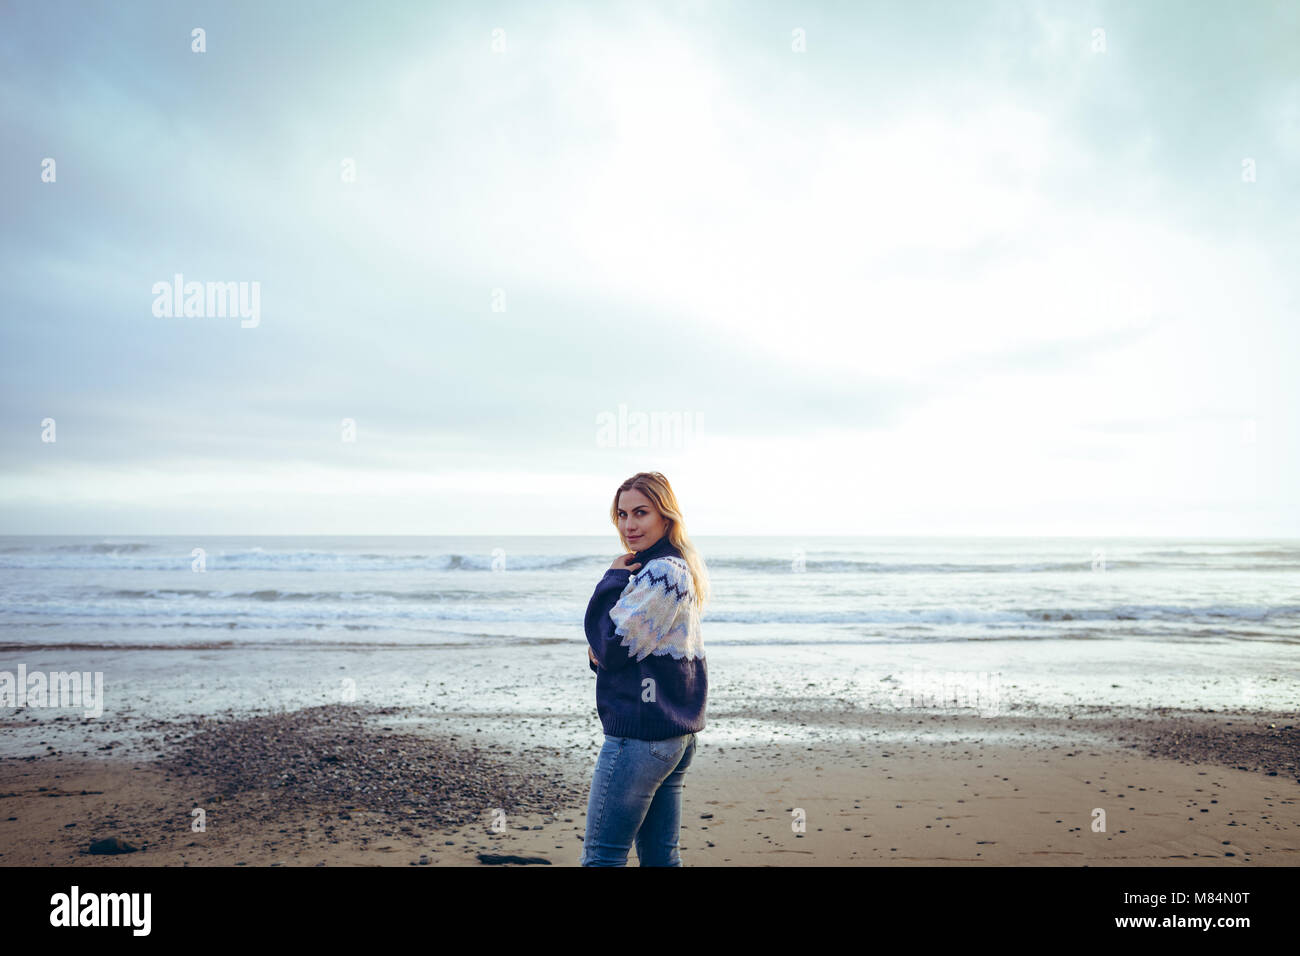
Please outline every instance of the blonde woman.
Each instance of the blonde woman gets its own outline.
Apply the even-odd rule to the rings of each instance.
[[[597,675],[597,707],[605,737],[595,768],[588,804],[582,866],[625,866],[634,841],[640,866],[682,866],[678,846],[684,778],[695,751],[696,733],[705,727],[707,671],[700,631],[700,610],[709,597],[707,569],[687,535],[680,507],[668,480],[659,472],[641,472],[621,483],[615,494],[610,516],[628,553],[619,555],[597,585],[584,616],[591,668]]]

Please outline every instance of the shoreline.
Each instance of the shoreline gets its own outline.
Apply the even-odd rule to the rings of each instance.
[[[713,745],[705,728],[685,784],[681,845],[685,865],[1294,865],[1300,862],[1300,734],[1294,715],[1169,712],[1129,718],[1097,707],[1092,715],[975,717],[972,713],[807,711],[792,707],[779,712],[780,726],[805,725],[753,745]],[[505,856],[504,865],[578,865],[585,825],[586,798],[601,732],[589,726],[586,744],[556,744],[552,717],[443,715],[457,730],[410,729],[409,708],[332,704],[253,716],[197,717],[162,730],[161,753],[0,757],[0,865],[499,865],[480,855]],[[91,841],[116,837],[139,848],[136,853],[89,854]],[[1105,810],[1106,832],[1092,830],[1095,809]],[[195,808],[204,813],[205,831],[192,831]],[[806,814],[803,833],[792,828],[796,809]]]

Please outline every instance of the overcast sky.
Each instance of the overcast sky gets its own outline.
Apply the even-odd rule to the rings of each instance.
[[[0,533],[603,533],[615,485],[638,469],[666,473],[696,534],[1300,535],[1300,263],[1300,4],[1290,3],[350,3],[6,3],[0,9],[2,391]],[[185,281],[258,284],[258,317],[157,315],[155,285]],[[680,413],[682,431],[647,435],[600,427],[621,414],[634,425],[637,413]]]

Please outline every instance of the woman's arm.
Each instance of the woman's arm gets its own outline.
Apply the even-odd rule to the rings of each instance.
[[[627,661],[627,655],[619,646],[619,639],[614,632],[614,623],[609,613],[617,602],[628,583],[632,572],[625,568],[610,568],[598,583],[588,605],[584,621],[585,632],[589,643],[589,657],[595,658],[591,664],[593,671],[597,670],[597,665],[606,669],[612,669]]]
[[[597,585],[596,591],[589,603],[586,619],[586,629],[589,641],[589,661],[592,672],[596,672],[601,661],[593,651],[593,647],[600,648],[603,644],[607,645],[609,638],[600,625],[605,621],[609,621],[609,612],[621,591],[625,587],[630,575],[641,567],[640,563],[633,560],[635,552],[628,552],[616,556],[605,576]],[[609,590],[615,590],[614,601],[608,601]],[[615,572],[626,572],[626,576],[609,577]],[[593,608],[599,599],[600,609]]]

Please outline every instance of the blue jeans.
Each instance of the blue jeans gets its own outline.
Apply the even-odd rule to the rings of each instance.
[[[696,734],[691,734],[655,741],[606,735],[597,760],[587,810],[586,827],[581,866],[625,866],[634,840],[640,866],[682,867],[678,846],[684,776],[695,752]]]

